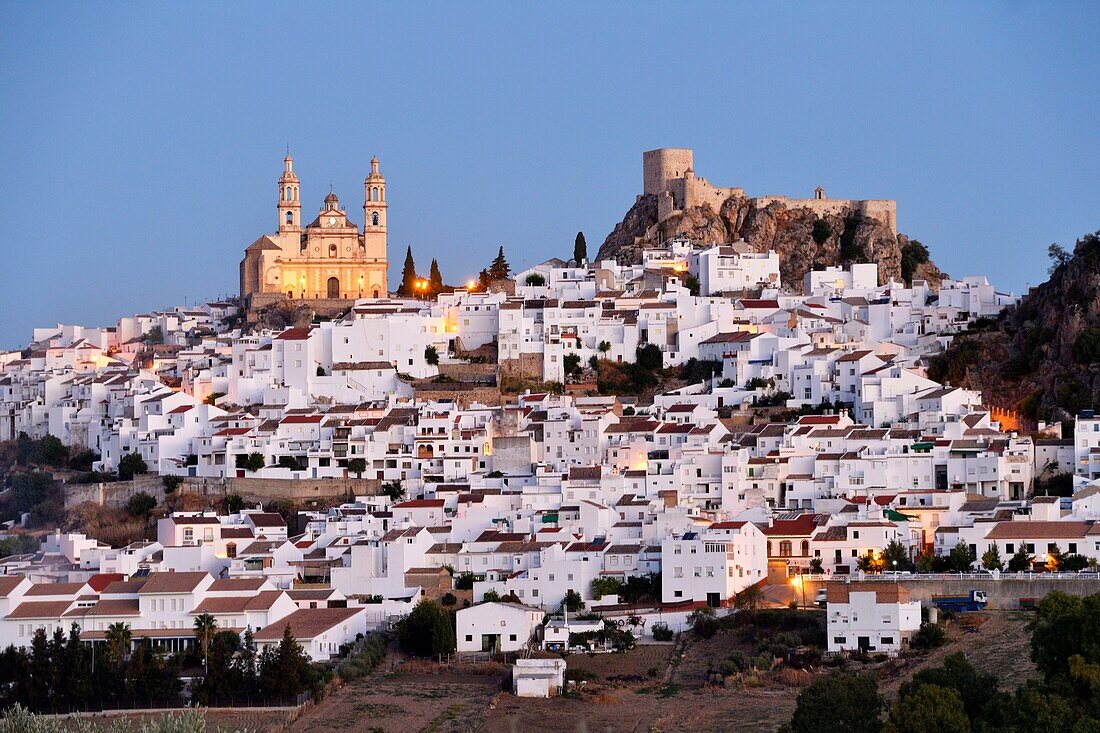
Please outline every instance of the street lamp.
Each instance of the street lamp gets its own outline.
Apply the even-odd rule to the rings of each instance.
[[[802,607],[804,610],[806,606],[805,597],[805,584],[801,575],[791,578],[791,585],[797,590],[801,590],[802,602]]]

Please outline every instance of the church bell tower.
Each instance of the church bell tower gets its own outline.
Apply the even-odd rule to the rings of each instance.
[[[279,180],[279,196],[278,209],[279,221],[278,232],[297,232],[301,230],[301,210],[299,184],[299,180],[293,169],[293,160],[288,151],[284,161],[284,170]]]
[[[373,157],[370,162],[370,172],[364,183],[364,242],[367,257],[386,260],[387,234],[386,217],[387,213],[386,192],[386,181],[379,171],[379,161],[377,157]]]

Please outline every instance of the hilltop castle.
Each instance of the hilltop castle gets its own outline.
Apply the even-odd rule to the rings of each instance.
[[[723,202],[731,196],[745,197],[744,190],[738,187],[719,187],[712,184],[705,178],[697,177],[693,165],[693,150],[685,148],[662,148],[643,152],[643,178],[644,194],[658,196],[657,224],[688,209],[708,205],[716,213],[720,212]],[[856,200],[827,198],[822,188],[817,187],[814,198],[796,199],[775,195],[751,197],[747,200],[761,209],[774,202],[782,203],[789,209],[802,208],[809,209],[818,215],[839,214],[853,210],[884,223],[896,237],[896,200]]]
[[[387,297],[387,222],[386,181],[379,171],[379,160],[372,157],[369,174],[364,181],[364,226],[362,232],[348,217],[334,192],[328,193],[316,218],[304,227],[301,221],[300,182],[293,169],[293,159],[288,153],[284,160],[284,170],[279,180],[278,227],[276,234],[265,234],[247,247],[240,268],[241,296],[252,310],[282,299],[342,301],[365,297]]]

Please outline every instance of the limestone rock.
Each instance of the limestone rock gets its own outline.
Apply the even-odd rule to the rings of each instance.
[[[909,239],[901,234],[895,236],[886,224],[851,207],[837,213],[819,216],[811,210],[775,201],[763,204],[739,194],[732,194],[723,201],[718,212],[708,205],[688,208],[657,223],[657,198],[652,195],[641,196],[608,236],[598,252],[597,259],[616,258],[625,263],[639,263],[643,248],[681,235],[705,244],[727,243],[742,239],[757,251],[775,250],[779,256],[783,284],[796,290],[800,290],[803,275],[811,269],[857,262],[876,262],[879,266],[880,282],[902,279],[902,252]],[[930,260],[914,269],[914,276],[925,279],[937,288],[944,275]]]

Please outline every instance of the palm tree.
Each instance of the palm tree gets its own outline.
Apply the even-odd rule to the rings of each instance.
[[[605,360],[607,352],[611,350],[611,345],[607,340],[603,340],[598,343],[597,349]]]
[[[217,631],[217,621],[210,613],[202,613],[195,617],[194,624],[194,629],[196,638],[201,645],[204,657],[204,665],[208,655],[208,650],[211,636]]]
[[[132,640],[132,633],[129,625],[123,622],[117,622],[110,625],[107,630],[105,637],[108,657],[112,662],[117,662],[124,658],[130,652]]]

